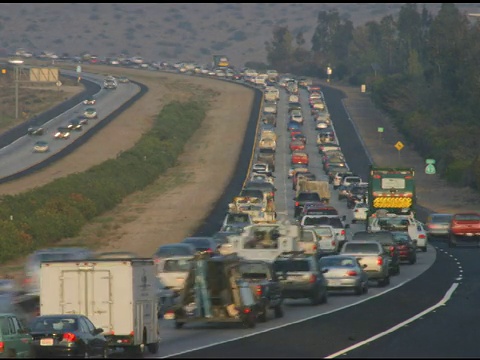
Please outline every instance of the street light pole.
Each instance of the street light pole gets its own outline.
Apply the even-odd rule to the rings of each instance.
[[[19,66],[23,64],[25,60],[19,59],[12,59],[8,62],[14,65],[14,72],[15,92],[15,120],[19,119],[18,118],[19,97],[18,93],[19,83]]]
[[[19,96],[18,92],[19,84],[19,69],[17,65],[15,67],[15,120],[19,119],[18,118],[18,110]]]

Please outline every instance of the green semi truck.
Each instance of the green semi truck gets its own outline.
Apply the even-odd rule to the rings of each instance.
[[[415,215],[416,196],[415,183],[415,172],[413,168],[392,168],[371,166],[369,172],[367,204],[368,202],[367,228],[372,223],[370,219],[380,213],[388,213],[400,215]]]

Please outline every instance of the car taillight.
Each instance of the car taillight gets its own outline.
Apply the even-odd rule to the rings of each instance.
[[[270,196],[273,198],[275,194],[274,192],[270,192]]]
[[[2,341],[0,341],[0,353],[3,353],[5,348],[5,343]]]
[[[335,246],[336,245],[334,240],[333,241],[332,239],[331,244],[334,248]]]
[[[313,251],[314,249],[316,252],[317,248],[317,245],[314,245],[313,247]]]
[[[153,259],[155,264],[161,263],[160,262],[160,258],[155,258]]]
[[[346,272],[346,275],[349,276],[356,276],[358,275],[356,271],[352,270],[350,270]]]
[[[380,255],[377,259],[377,265],[383,265],[383,259]]]
[[[299,206],[299,202],[297,202],[299,201],[295,202],[295,206],[298,207]]]
[[[63,334],[63,340],[67,342],[75,342],[76,340],[76,335],[72,333],[68,332]]]
[[[214,251],[210,248],[208,248],[205,252],[209,254],[212,254],[213,252]]]
[[[262,294],[262,287],[261,285],[257,285],[256,287],[256,291],[255,292],[257,296],[261,296]]]
[[[317,279],[316,275],[314,274],[313,274],[310,276],[309,283],[315,283]]]
[[[346,233],[344,229],[342,230],[341,231],[341,235],[345,235]]]
[[[355,209],[354,212],[358,212],[358,209]]]
[[[425,239],[425,235],[423,234],[421,234],[417,237],[420,239]]]

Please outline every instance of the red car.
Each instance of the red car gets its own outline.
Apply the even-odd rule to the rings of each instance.
[[[291,164],[301,164],[308,165],[309,163],[309,158],[307,153],[300,151],[295,151],[292,153],[291,160]]]
[[[305,150],[305,143],[301,140],[292,140],[289,146],[291,154],[292,153],[295,151],[300,150]]]

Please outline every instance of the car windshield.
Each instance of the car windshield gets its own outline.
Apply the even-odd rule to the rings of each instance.
[[[278,273],[291,272],[306,272],[310,271],[310,265],[308,261],[306,260],[278,260],[273,263],[274,272]]]
[[[374,243],[361,243],[347,242],[344,246],[342,250],[342,252],[349,253],[370,253],[375,254],[380,252],[380,250],[379,245],[378,245]]]
[[[432,215],[430,222],[433,223],[449,223],[451,220],[453,216],[454,215],[448,214],[439,214],[437,215]]]
[[[191,255],[191,251],[185,246],[163,246],[157,251],[156,255],[159,256],[170,256],[187,255]]]
[[[321,267],[355,267],[356,265],[356,261],[354,258],[340,257],[330,257],[326,257],[320,258],[319,263]]]
[[[164,261],[163,272],[188,272],[190,268],[191,263],[191,259],[168,259]]]
[[[331,228],[323,227],[315,227],[314,230],[317,235],[321,237],[328,236],[333,236],[332,230]]]
[[[238,214],[228,214],[227,219],[227,224],[244,223],[248,223],[249,221],[249,216],[248,214],[240,213]]]
[[[76,318],[68,317],[52,317],[42,316],[34,319],[30,325],[31,332],[50,332],[56,331],[63,332],[74,331],[78,329],[78,322]]]

